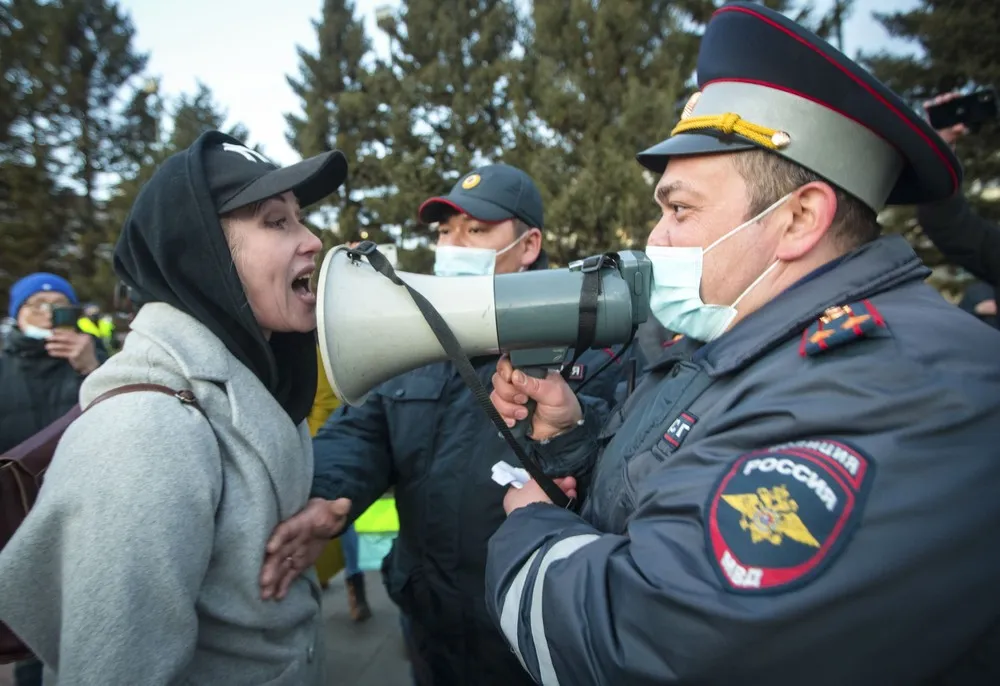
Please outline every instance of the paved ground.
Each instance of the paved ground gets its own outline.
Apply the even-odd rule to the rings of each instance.
[[[327,645],[330,674],[336,676],[330,680],[331,684],[349,684],[353,686],[411,686],[409,667],[400,631],[398,610],[386,594],[378,572],[366,572],[366,585],[369,601],[373,614],[372,618],[362,623],[353,622],[348,613],[345,587],[341,574],[333,579],[324,597],[324,612],[327,619]]]
[[[353,686],[410,686],[409,667],[400,633],[398,612],[386,595],[378,572],[368,572],[366,582],[370,605],[373,612],[372,618],[362,623],[353,623],[348,613],[345,587],[341,575],[333,578],[324,598],[324,613],[327,623],[327,650],[332,684],[349,684]],[[9,667],[0,667],[0,686],[13,686]]]

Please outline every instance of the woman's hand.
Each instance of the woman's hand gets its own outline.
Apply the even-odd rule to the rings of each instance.
[[[283,599],[293,581],[304,571],[313,566],[329,541],[343,530],[350,512],[351,501],[345,497],[332,501],[313,497],[301,511],[278,525],[273,532],[266,546],[266,554],[260,577],[261,595],[262,599]]]

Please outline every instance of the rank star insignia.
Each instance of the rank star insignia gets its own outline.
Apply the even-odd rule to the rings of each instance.
[[[809,339],[809,342],[813,344],[818,344],[822,341],[836,333],[835,329],[819,329],[812,334]]]
[[[859,316],[853,315],[847,318],[841,326],[842,329],[852,329],[864,323],[870,319],[870,315],[865,314]]]
[[[818,548],[820,544],[808,530],[796,513],[799,505],[791,498],[787,486],[781,485],[772,489],[758,488],[756,494],[722,495],[723,500],[742,515],[740,522],[741,529],[750,531],[751,540],[755,543],[766,541],[774,545],[781,545],[784,536],[803,544]]]
[[[809,327],[803,333],[799,351],[802,357],[814,356],[873,335],[881,327],[885,327],[885,323],[880,314],[868,299],[857,303],[829,308]]]

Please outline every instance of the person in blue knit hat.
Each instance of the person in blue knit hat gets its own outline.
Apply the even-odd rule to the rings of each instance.
[[[0,453],[5,452],[46,427],[77,405],[80,386],[84,378],[97,367],[106,356],[97,339],[75,329],[75,313],[72,327],[53,327],[53,310],[78,305],[76,293],[68,281],[54,274],[40,272],[28,275],[16,282],[10,289],[8,315],[15,325],[4,337],[2,352],[0,356]],[[41,683],[41,663],[35,660],[26,660],[15,665],[15,678],[18,686],[33,686]]]
[[[54,274],[39,272],[27,276],[14,283],[10,290],[8,314],[16,325],[5,338],[0,364],[0,450],[7,450],[53,422],[77,403],[79,387],[84,377],[96,369],[106,354],[96,338],[78,330],[76,326],[77,313],[67,320],[71,322],[68,326],[53,327],[53,313],[62,308],[70,308],[79,305],[77,295],[68,280]]]

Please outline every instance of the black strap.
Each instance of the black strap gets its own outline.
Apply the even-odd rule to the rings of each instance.
[[[473,392],[478,401],[531,477],[536,481],[553,503],[562,508],[573,509],[575,503],[543,471],[535,459],[527,454],[514,438],[506,424],[490,401],[489,394],[476,373],[474,368],[462,349],[460,344],[442,317],[425,297],[398,277],[388,260],[379,252],[373,242],[365,241],[347,252],[355,259],[363,255],[375,270],[390,279],[393,283],[406,289],[445,351],[455,364],[462,379]]]
[[[619,261],[618,255],[612,252],[589,257],[582,261],[580,269],[584,276],[580,296],[578,333],[572,361],[562,369],[562,377],[568,381],[576,362],[585,351],[591,348],[596,336],[597,312],[602,283],[600,278],[601,270],[608,265],[618,267]],[[636,333],[634,326],[629,340],[607,361],[575,388],[575,392],[578,396],[580,391],[626,353],[633,343]],[[634,387],[633,382],[628,389],[629,395]],[[632,363],[634,368],[635,362],[633,358]]]
[[[562,369],[562,376],[568,383],[570,374],[577,361],[583,353],[591,348],[595,339],[597,324],[597,312],[602,285],[600,276],[602,268],[610,262],[614,263],[618,257],[613,254],[603,254],[589,257],[582,261],[580,269],[583,275],[579,304],[579,314],[577,338],[574,348],[574,358]]]

